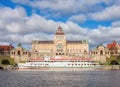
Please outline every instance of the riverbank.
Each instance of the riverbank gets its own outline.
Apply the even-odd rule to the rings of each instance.
[[[105,70],[120,70],[120,65],[104,65],[102,68]]]
[[[7,66],[2,66],[0,69],[1,70],[18,70],[18,67],[16,67],[12,65],[5,65]]]

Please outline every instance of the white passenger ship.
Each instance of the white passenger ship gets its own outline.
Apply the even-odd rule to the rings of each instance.
[[[33,69],[44,69],[59,68],[99,68],[98,64],[92,61],[91,62],[91,58],[30,58],[30,61],[25,63],[18,63],[19,70],[25,70],[30,69],[28,70]]]

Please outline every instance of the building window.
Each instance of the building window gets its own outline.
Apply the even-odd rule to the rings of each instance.
[[[65,54],[68,55],[68,53]]]
[[[107,52],[104,53],[107,54]]]
[[[103,50],[101,50],[100,53],[100,55],[103,55]]]
[[[85,51],[84,49],[84,53],[87,53],[86,49]]]
[[[58,54],[61,55],[61,53]]]
[[[10,53],[13,54],[13,52]]]
[[[113,52],[110,53],[113,54]]]
[[[97,52],[96,53],[97,55]]]
[[[20,51],[18,51],[18,55],[20,55]]]

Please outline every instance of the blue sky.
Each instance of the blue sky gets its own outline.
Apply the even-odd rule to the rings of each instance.
[[[120,42],[120,0],[0,0],[0,44],[8,44],[12,43],[13,44],[17,43],[30,44],[32,40],[53,40],[54,34],[60,24],[66,34],[67,39],[70,40],[82,40],[87,39],[92,47],[101,44],[105,44],[110,43],[114,40]]]

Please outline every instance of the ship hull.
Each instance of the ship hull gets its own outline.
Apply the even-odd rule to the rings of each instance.
[[[57,71],[62,70],[81,70],[85,69],[83,70],[96,69],[101,67],[99,66],[93,62],[87,62],[79,61],[75,62],[71,61],[73,62],[69,61],[43,61],[45,62],[41,61],[43,62],[32,62],[20,63],[18,64],[19,70],[59,70]]]

